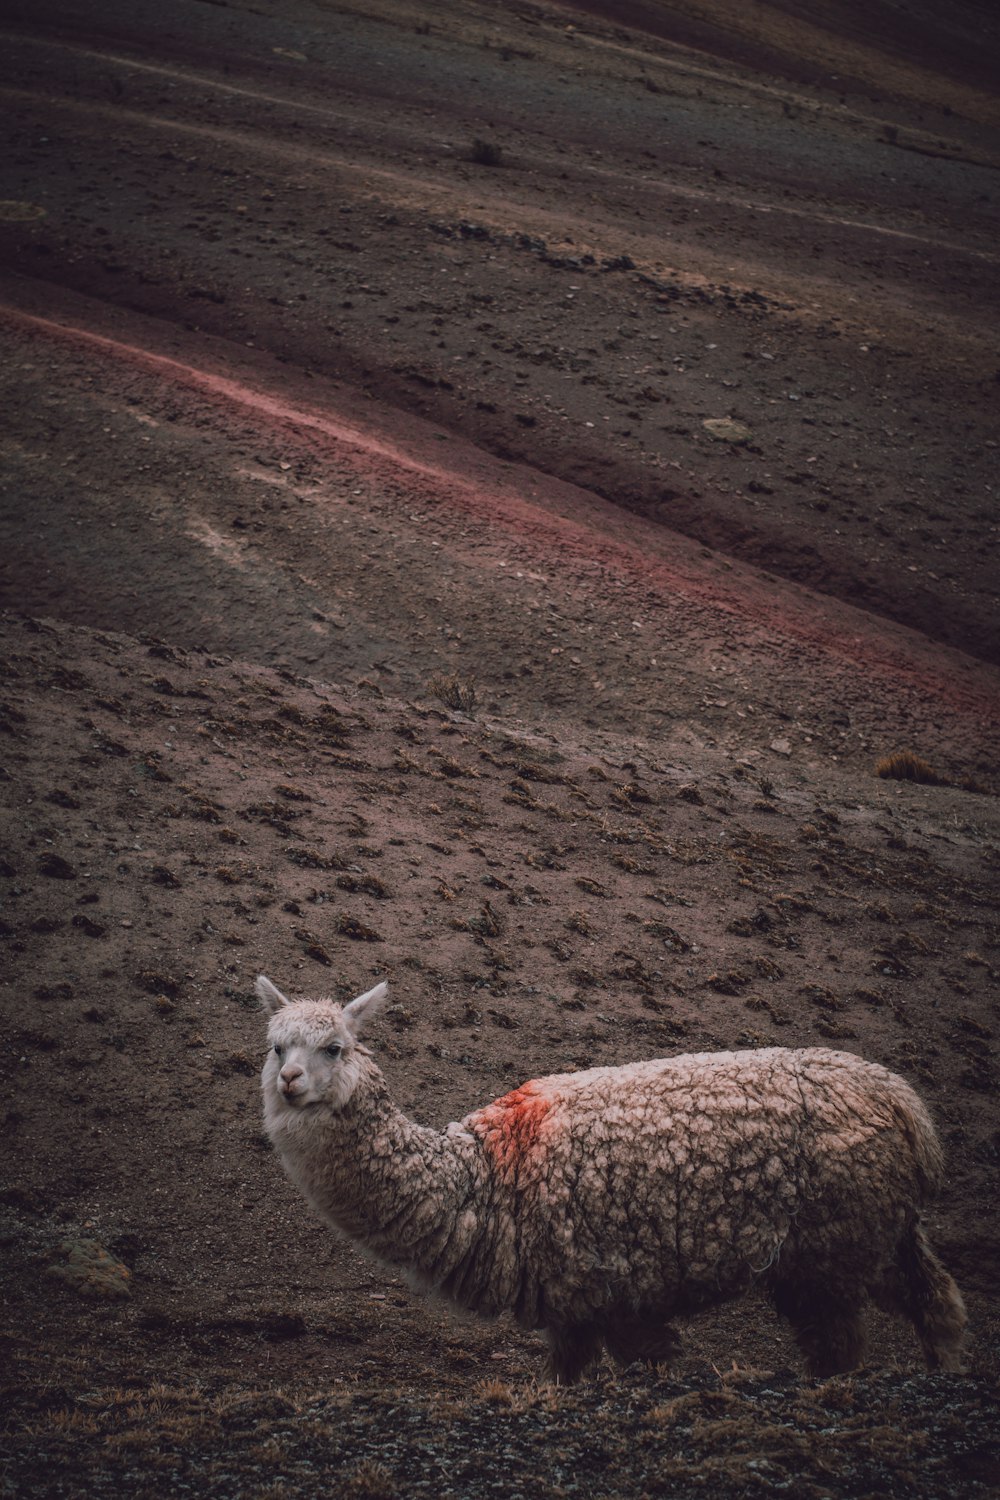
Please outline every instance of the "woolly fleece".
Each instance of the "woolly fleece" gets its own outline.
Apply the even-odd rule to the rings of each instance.
[[[549,1330],[554,1372],[571,1380],[605,1340],[618,1359],[666,1357],[675,1338],[666,1320],[740,1295],[756,1280],[792,1320],[814,1372],[851,1367],[864,1349],[858,1318],[866,1293],[915,1320],[930,1361],[954,1368],[964,1318],[958,1291],[933,1256],[919,1228],[918,1210],[943,1170],[940,1148],[925,1107],[907,1084],[884,1068],[846,1053],[817,1048],[695,1054],[535,1079],[439,1132],[414,1123],[392,1103],[383,1075],[357,1037],[358,1019],[330,1000],[277,1001],[261,992],[273,1015],[262,1082],[267,1130],[288,1174],[320,1216],[388,1264],[406,1270],[417,1283],[483,1315],[510,1312],[524,1327]],[[300,1104],[283,1096],[282,1066],[289,1058],[316,1099]]]

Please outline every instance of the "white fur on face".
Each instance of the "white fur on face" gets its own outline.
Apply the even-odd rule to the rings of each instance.
[[[262,1086],[269,1115],[275,1117],[292,1112],[302,1112],[323,1105],[336,1110],[343,1108],[356,1088],[360,1075],[356,1039],[341,1007],[334,1002],[292,1001],[283,1005],[272,1018],[268,1027],[269,1052],[262,1074]]]

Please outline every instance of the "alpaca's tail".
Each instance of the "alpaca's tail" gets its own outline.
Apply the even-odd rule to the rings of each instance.
[[[923,1102],[902,1080],[893,1078],[893,1089],[888,1101],[895,1127],[905,1142],[913,1164],[918,1191],[917,1202],[923,1202],[935,1194],[943,1178],[944,1156],[934,1125]]]
[[[910,1226],[899,1245],[892,1299],[901,1311],[911,1319],[917,1331],[929,1368],[958,1372],[962,1367],[961,1353],[967,1317],[962,1297],[956,1284],[935,1254],[918,1219]]]

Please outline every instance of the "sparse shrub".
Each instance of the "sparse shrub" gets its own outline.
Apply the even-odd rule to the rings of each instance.
[[[371,875],[365,875],[355,876],[348,873],[337,877],[336,884],[338,888],[353,893],[365,893],[380,899],[390,899],[390,892],[381,880]]]
[[[485,1404],[501,1407],[515,1407],[516,1397],[514,1389],[508,1382],[497,1379],[483,1379],[478,1382],[474,1388],[474,1395]]]
[[[471,152],[471,160],[478,165],[493,167],[501,166],[503,157],[501,148],[494,143],[481,138],[476,138],[473,142]]]
[[[387,1467],[377,1461],[364,1458],[346,1478],[341,1494],[360,1500],[393,1500],[399,1492]]]
[[[884,779],[902,779],[930,785],[943,785],[948,783],[937,774],[931,765],[913,752],[907,750],[884,757],[876,764],[875,771],[877,776]]]
[[[436,674],[430,681],[428,685],[431,694],[451,710],[471,715],[474,711],[477,700],[477,691],[474,683],[462,679],[455,674]]]
[[[373,928],[368,926],[355,917],[344,914],[338,920],[337,929],[343,935],[353,940],[375,943],[383,942],[384,938]],[[311,949],[306,949],[313,957],[319,956]],[[322,961],[331,962],[328,956]],[[313,946],[319,949],[319,944]],[[326,953],[321,948],[320,953]]]

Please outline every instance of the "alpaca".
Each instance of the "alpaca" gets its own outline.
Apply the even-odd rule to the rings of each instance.
[[[418,1125],[398,1109],[361,1035],[388,997],[384,981],[343,1007],[329,999],[287,998],[262,976],[256,991],[270,1018],[262,1083],[266,1128],[286,1172],[322,1219],[417,1285],[488,1317],[508,1312],[525,1328],[546,1330],[553,1378],[574,1381],[604,1346],[619,1363],[667,1360],[677,1345],[672,1318],[733,1299],[757,1283],[792,1325],[811,1374],[824,1376],[854,1368],[864,1354],[863,1306],[868,1297],[913,1322],[930,1368],[958,1370],[965,1315],[960,1292],[929,1246],[918,1211],[943,1171],[940,1147],[924,1105],[902,1079],[853,1055],[821,1048],[757,1050],[681,1056],[534,1079],[440,1131]]]

